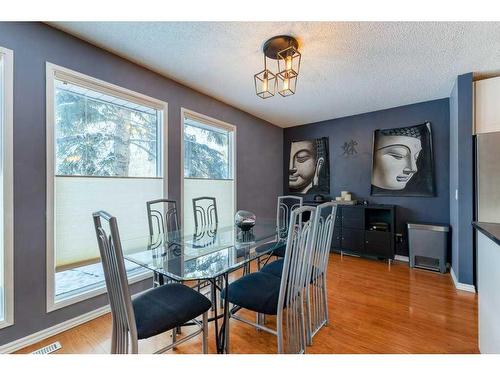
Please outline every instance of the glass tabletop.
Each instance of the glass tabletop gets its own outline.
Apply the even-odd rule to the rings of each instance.
[[[276,236],[276,220],[260,219],[250,231],[244,232],[235,226],[215,228],[203,228],[194,233],[186,234],[180,231],[166,233],[165,235],[151,236],[122,240],[122,248],[125,259],[175,280],[181,281],[211,279],[215,278],[225,273],[230,272],[242,267],[249,262],[272,251],[277,245],[269,246],[265,252],[256,252],[255,248],[259,245],[274,240]]]

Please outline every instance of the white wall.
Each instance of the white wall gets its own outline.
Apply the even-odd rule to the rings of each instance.
[[[476,134],[496,132],[500,132],[500,107],[499,103],[500,93],[500,77],[491,78],[477,81],[474,84],[475,93],[474,93],[475,109],[474,107],[475,123],[474,125]]]

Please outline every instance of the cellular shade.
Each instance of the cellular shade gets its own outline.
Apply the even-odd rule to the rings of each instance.
[[[145,202],[163,196],[163,178],[116,178],[94,177],[55,177],[55,225],[56,271],[72,268],[76,266],[100,261],[98,247],[92,219],[92,212],[99,210],[105,210],[117,217],[122,239],[148,236],[148,225]]]

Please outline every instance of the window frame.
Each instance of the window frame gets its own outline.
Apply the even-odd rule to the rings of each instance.
[[[160,138],[162,142],[160,160],[162,176],[150,178],[163,178],[163,195],[168,198],[168,103],[105,81],[57,65],[46,61],[46,188],[46,252],[47,256],[46,265],[46,311],[50,312],[97,296],[106,293],[106,285],[82,292],[56,302],[55,297],[55,200],[54,192],[55,180],[55,79],[62,79],[90,89],[112,95],[121,99],[128,100],[157,109],[161,117]],[[129,285],[153,276],[151,271],[145,270],[129,278]],[[138,178],[136,177],[125,177],[119,176],[115,178]]]
[[[233,181],[233,187],[234,191],[233,204],[234,209],[233,216],[237,210],[237,127],[231,124],[208,116],[183,107],[181,107],[181,155],[180,159],[181,179],[180,199],[181,215],[180,219],[182,229],[184,225],[184,179],[222,181]],[[184,145],[185,125],[184,123],[186,116],[211,126],[229,131],[231,134],[230,150],[231,154],[230,163],[230,174],[231,178],[225,179],[201,178],[184,177],[184,167],[185,149]]]
[[[14,54],[12,50],[6,48],[0,47],[0,55],[3,61],[3,90],[2,94],[3,100],[2,138],[3,182],[3,227],[2,229],[4,234],[3,247],[0,251],[3,251],[4,299],[5,303],[4,310],[4,318],[0,322],[0,329],[10,326],[14,324],[14,280],[13,239],[14,235],[13,230],[13,126],[13,88]]]

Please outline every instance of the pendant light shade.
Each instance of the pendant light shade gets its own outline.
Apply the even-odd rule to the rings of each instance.
[[[297,81],[298,76],[288,72],[284,71],[285,72],[280,72],[277,76],[278,78],[277,83],[278,87],[277,89],[279,94],[284,97],[289,96],[295,94],[296,87]]]
[[[276,85],[276,75],[271,72],[267,67],[266,60],[266,56],[264,56],[264,70],[254,75],[254,82],[255,86],[256,94],[263,99],[269,98],[275,95]]]
[[[278,68],[279,74],[285,75],[285,73],[288,74],[288,77],[294,77],[299,75],[301,55],[298,51],[294,46],[291,46],[279,52],[278,53]]]

